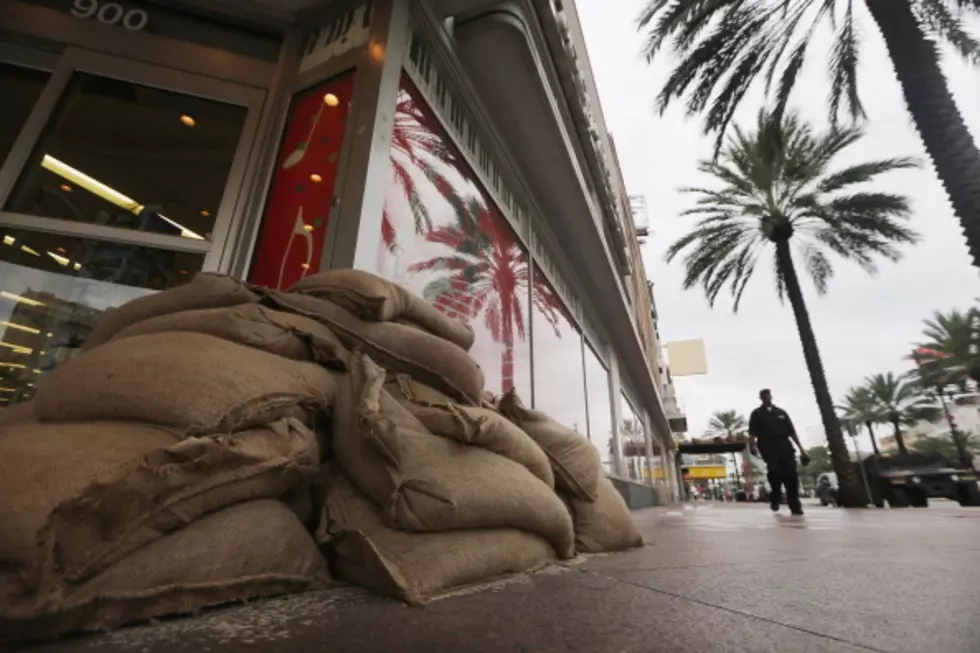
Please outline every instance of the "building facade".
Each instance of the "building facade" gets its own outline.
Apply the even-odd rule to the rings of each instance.
[[[456,0],[170,0],[5,0],[0,6],[0,336],[0,406],[29,399],[48,371],[73,355],[102,312],[133,298],[179,285],[201,270],[229,273],[269,287],[284,288],[322,269],[350,267],[367,270],[403,284],[446,312],[472,323],[478,337],[472,351],[495,394],[513,388],[530,404],[591,438],[608,473],[652,483],[664,503],[678,498],[672,439],[662,396],[664,385],[652,302],[614,149],[603,120],[572,2]],[[643,447],[624,455],[624,443],[636,441]]]

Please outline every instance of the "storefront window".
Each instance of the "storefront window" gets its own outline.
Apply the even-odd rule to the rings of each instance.
[[[276,163],[275,173],[249,279],[252,283],[277,289],[288,288],[304,276],[318,271],[325,242],[325,237],[353,87],[354,73],[349,73],[328,81],[299,95],[294,99]]]
[[[589,439],[596,448],[602,462],[604,470],[607,474],[614,472],[614,463],[612,438],[613,434],[612,409],[610,401],[609,371],[587,343],[584,349]]]
[[[31,398],[43,375],[73,356],[105,310],[149,293],[182,284],[202,268],[203,255],[94,241],[66,236],[0,228],[0,407]]]
[[[382,221],[382,244],[378,253],[377,272],[419,294],[445,313],[471,324],[477,336],[471,353],[485,371],[487,389],[496,394],[514,388],[530,403],[531,375],[530,346],[528,336],[530,275],[528,254],[433,115],[407,76],[403,76],[397,103],[391,155],[390,184]]]
[[[25,123],[50,76],[48,72],[0,62],[0,86],[3,90],[3,99],[0,103],[0,166],[7,156]]]
[[[5,206],[5,211],[85,223],[173,235],[198,240],[210,240],[247,111],[245,107],[214,101],[176,92],[85,73],[75,73]]]
[[[534,373],[534,408],[544,412],[554,419],[584,435],[588,433],[585,391],[585,377],[582,347],[582,337],[563,303],[539,268],[535,266],[533,276],[532,326]]]
[[[621,394],[620,399],[621,422],[620,429],[620,436],[628,477],[635,481],[642,482],[647,478],[647,468],[645,430],[644,424],[630,401],[626,398],[625,394]]]

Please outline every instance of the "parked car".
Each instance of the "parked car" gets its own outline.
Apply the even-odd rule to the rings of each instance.
[[[909,453],[909,454],[866,458],[864,464],[875,505],[883,506],[885,500],[892,508],[915,507],[927,507],[929,498],[945,498],[957,501],[963,506],[980,506],[980,483],[974,470],[954,468],[947,459],[939,454]]]
[[[838,505],[838,479],[836,473],[830,472],[820,474],[817,479],[817,484],[816,491],[822,506],[834,505]]]

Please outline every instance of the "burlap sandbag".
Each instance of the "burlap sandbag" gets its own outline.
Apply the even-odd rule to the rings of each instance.
[[[480,367],[463,349],[448,341],[411,327],[394,323],[363,321],[334,303],[307,294],[269,292],[263,297],[266,303],[278,309],[297,313],[320,321],[332,329],[349,349],[360,348],[387,370],[407,374],[454,397],[458,401],[478,406],[482,396],[485,379]]]
[[[57,600],[35,604],[33,598],[0,605],[0,637],[17,641],[48,639],[75,631],[98,631],[160,616],[192,613],[206,607],[255,598],[323,588],[330,584],[329,572],[314,540],[286,505],[274,500],[259,500],[236,505],[211,514],[138,550],[82,585],[66,585]]]
[[[524,466],[535,476],[553,488],[555,480],[547,455],[526,433],[494,409],[460,405],[454,402],[438,399],[438,392],[423,385],[404,375],[397,375],[394,383],[386,383],[385,387],[426,429],[434,434],[452,439],[462,444],[480,447],[514,461]]]
[[[630,511],[621,495],[607,477],[600,475],[597,487],[597,499],[593,502],[569,497],[568,501],[571,507],[574,521],[576,550],[581,553],[595,553],[621,550],[643,546],[644,541],[633,520]]]
[[[498,405],[500,412],[526,432],[545,452],[549,458],[555,474],[555,487],[578,499],[589,501],[596,501],[598,480],[602,476],[599,457],[595,449],[585,437],[551,419],[545,414],[525,408],[516,393],[512,390],[501,398]]]
[[[27,401],[15,404],[11,406],[0,408],[0,428],[10,425],[27,422],[36,422],[37,418],[35,414],[34,401]]]
[[[167,449],[180,442],[180,434],[173,430],[149,425],[118,422],[58,424],[22,424],[6,427],[0,440],[0,569],[9,571],[7,587],[0,588],[0,606],[6,595],[16,595],[37,586],[43,557],[39,537],[57,506],[64,501],[82,495],[93,482],[113,477],[117,469],[156,450]]]
[[[253,303],[229,307],[186,311],[158,316],[129,326],[114,336],[115,340],[141,335],[166,332],[183,331],[207,334],[294,360],[316,362],[329,368],[345,371],[347,352],[337,336],[326,326],[312,319],[291,313],[278,311]]]
[[[396,597],[417,604],[457,588],[494,579],[505,575],[532,571],[555,559],[554,551],[547,541],[536,535],[508,528],[410,534],[391,529],[384,525],[378,508],[337,471],[333,469],[327,474],[327,498],[317,540],[327,545],[335,573],[339,579],[360,585],[380,594]]]
[[[424,300],[399,285],[367,272],[353,269],[333,269],[303,278],[289,291],[306,294],[328,300],[344,308],[361,319],[378,322],[386,322],[400,319],[417,325],[422,329],[436,336],[450,341],[468,351],[472,347],[475,337],[473,329],[467,324],[447,316]]]
[[[119,332],[130,325],[161,315],[191,310],[226,307],[258,301],[259,297],[240,281],[228,276],[206,273],[200,273],[187,284],[154,294],[141,297],[109,310],[105,314],[86,339],[82,348],[86,350],[108,342]]]
[[[62,421],[99,419],[140,421],[183,428],[193,434],[206,434],[244,429],[286,417],[296,417],[308,421],[332,405],[337,375],[314,363],[298,362],[211,336],[188,332],[173,332],[138,336],[110,342],[73,359],[55,370],[45,379],[36,396],[36,412],[41,421]]]
[[[354,353],[350,361],[353,405],[339,399],[335,414],[334,449],[342,469],[359,488],[385,510],[385,521],[390,527],[409,532],[418,532],[494,528],[515,528],[540,535],[550,541],[560,557],[571,557],[574,553],[572,521],[568,511],[553,490],[522,466],[504,457],[477,447],[464,445],[430,433],[382,387],[386,375],[366,355]],[[341,414],[345,408],[351,411],[346,417]]]

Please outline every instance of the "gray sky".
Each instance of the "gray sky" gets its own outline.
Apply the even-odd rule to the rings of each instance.
[[[678,393],[693,435],[702,433],[712,412],[725,409],[752,410],[760,387],[772,388],[775,401],[790,412],[806,445],[818,444],[820,422],[791,311],[778,303],[769,270],[757,270],[736,316],[726,295],[720,297],[713,311],[699,290],[683,291],[680,261],[669,266],[663,261],[666,248],[692,224],[678,215],[691,201],[675,189],[702,181],[695,162],[711,154],[712,141],[702,136],[699,118],[687,119],[680,103],[661,118],[654,113],[654,99],[670,67],[667,58],[650,67],[640,58],[641,40],[633,22],[643,3],[637,0],[577,0],[607,126],[616,140],[628,192],[646,196],[653,234],[644,250],[647,275],[654,283],[664,341],[703,338],[707,348],[709,375],[677,380]],[[897,264],[882,263],[879,274],[872,277],[853,265],[838,260],[828,294],[820,299],[808,285],[808,304],[832,392],[836,398],[871,373],[907,370],[908,364],[902,360],[921,333],[922,321],[935,310],[963,307],[980,295],[980,274],[972,266],[958,224],[908,117],[900,90],[873,22],[860,4],[864,35],[861,93],[869,118],[866,138],[851,149],[850,160],[916,155],[928,165],[921,170],[895,173],[882,179],[881,190],[908,193],[915,204],[912,224],[925,238]],[[811,49],[811,58],[792,103],[803,117],[819,125],[826,125],[825,99],[829,89],[823,61],[831,40],[822,36]],[[970,69],[954,56],[946,56],[945,69],[953,92],[975,139],[980,133],[980,69]],[[740,122],[753,117],[762,99],[758,97],[739,113]]]

